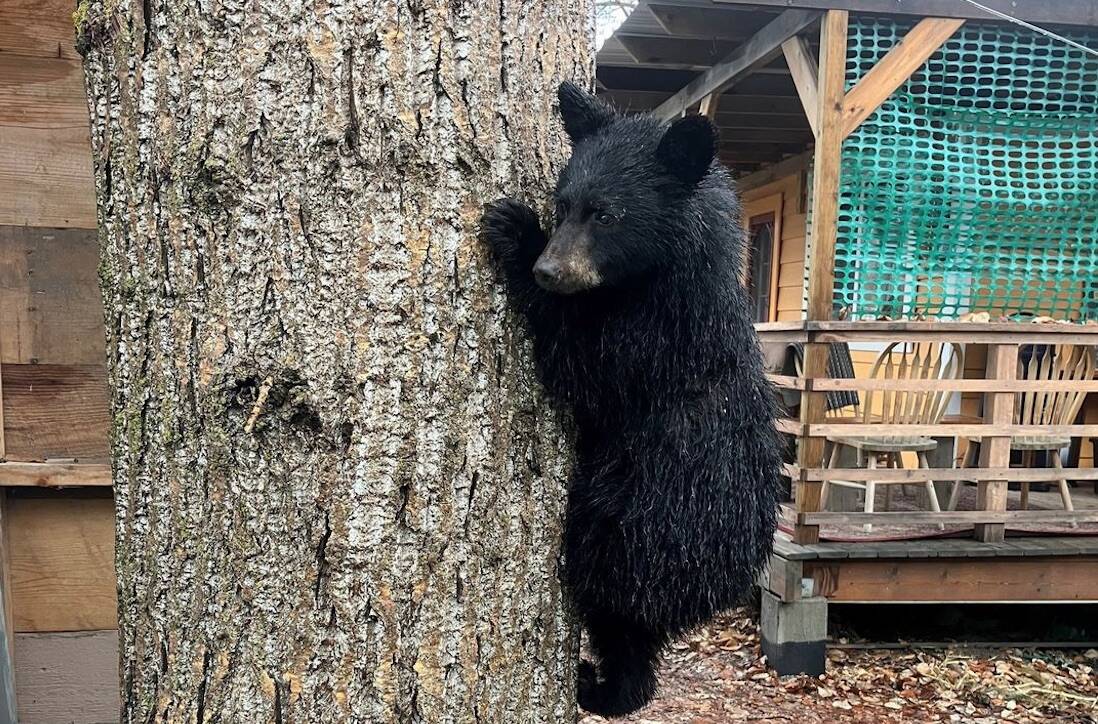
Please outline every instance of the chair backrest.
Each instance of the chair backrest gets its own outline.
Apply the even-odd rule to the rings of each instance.
[[[1073,389],[1071,383],[1092,379],[1095,371],[1094,352],[1091,347],[1079,345],[1033,345],[1020,350],[1018,378],[1028,380],[1050,380],[1064,383],[1053,390],[1020,393],[1015,396],[1015,424],[1050,425],[1063,425],[1072,424],[1086,396],[1086,392]]]
[[[958,343],[921,342],[896,342],[889,345],[877,358],[870,372],[870,379],[937,380],[959,379],[964,373],[964,348]],[[871,390],[867,392],[863,410],[864,423],[872,422],[873,415],[879,415],[882,424],[934,424],[940,422],[948,407],[953,391],[914,389],[901,391],[883,390]]]

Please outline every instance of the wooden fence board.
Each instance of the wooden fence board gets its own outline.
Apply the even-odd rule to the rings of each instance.
[[[120,707],[118,673],[118,635],[116,630],[77,633],[19,634],[16,639],[16,686],[18,698],[20,724],[56,724],[60,722],[79,724],[101,724],[118,721]]]
[[[114,501],[107,497],[76,497],[70,494],[65,496],[33,497],[11,496],[8,503],[10,552],[14,627],[17,632],[43,632],[105,630],[117,627],[114,557]]]
[[[0,363],[23,364],[104,365],[105,351],[101,296],[98,284],[98,247],[95,232],[89,230],[29,228],[0,225]]]
[[[83,463],[109,463],[109,439],[110,417],[104,366],[16,365],[6,364],[3,369],[4,434],[7,459],[13,461],[41,461],[55,459],[74,459]]]
[[[75,37],[73,14],[76,4],[75,0],[4,0],[0,5],[0,54],[27,56],[39,58],[63,58],[80,60],[75,48]]]

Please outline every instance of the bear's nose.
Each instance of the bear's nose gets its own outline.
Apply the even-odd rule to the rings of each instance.
[[[536,263],[534,267],[533,272],[536,282],[545,289],[553,289],[559,281],[562,273],[562,268],[559,262],[554,258],[542,256]]]

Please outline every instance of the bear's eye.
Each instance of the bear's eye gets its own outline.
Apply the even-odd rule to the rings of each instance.
[[[613,215],[606,211],[598,211],[594,213],[593,218],[596,223],[603,226],[608,226],[615,223],[616,219]]]
[[[558,201],[555,210],[555,218],[558,225],[564,221],[568,214],[569,209],[568,204],[562,201]]]

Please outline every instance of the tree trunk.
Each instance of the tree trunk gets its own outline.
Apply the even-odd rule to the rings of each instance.
[[[543,202],[566,147],[553,112],[555,86],[562,78],[589,78],[592,56],[587,0],[503,0],[499,3],[404,0],[244,1],[84,0],[74,15],[87,78],[98,196],[103,288],[113,404],[123,722],[571,722],[576,640],[557,577],[569,452],[568,434],[538,391],[522,326],[509,311],[476,231],[482,205],[509,190]]]

